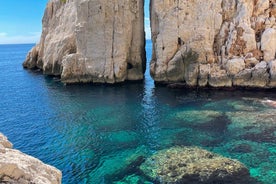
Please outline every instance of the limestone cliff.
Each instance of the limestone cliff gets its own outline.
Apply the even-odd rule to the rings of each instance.
[[[151,0],[151,20],[153,47],[153,54],[151,64],[151,74],[155,81],[160,82],[184,82],[190,86],[201,86],[224,87],[240,86],[245,87],[276,87],[276,25],[275,21],[276,15],[276,0],[204,0]]]
[[[62,81],[66,83],[85,82],[115,83],[127,80],[142,80],[145,69],[145,47],[143,0],[69,0],[65,1],[57,0],[50,0],[47,5],[43,19],[43,29],[40,41],[29,53],[23,66],[27,68],[38,68],[43,70],[44,74],[51,75],[60,75]]]
[[[4,135],[0,133],[0,183],[13,184],[28,184],[32,183],[39,184],[60,184],[62,176],[61,171],[60,171],[53,167],[45,164],[41,162],[41,161],[37,159],[27,155],[17,150],[12,149],[12,145]]]

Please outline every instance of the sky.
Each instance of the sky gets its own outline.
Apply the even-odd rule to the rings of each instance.
[[[5,44],[28,43],[37,43],[39,40],[42,28],[42,19],[48,0],[0,0],[0,44]],[[150,40],[150,33],[149,10],[149,0],[145,0],[145,24],[146,38]]]

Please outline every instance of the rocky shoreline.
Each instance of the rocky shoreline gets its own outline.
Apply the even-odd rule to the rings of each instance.
[[[151,0],[151,20],[153,47],[153,55],[151,63],[151,74],[154,80],[158,82],[180,82],[184,83],[188,86],[194,86],[203,87],[207,86],[219,88],[230,87],[267,88],[275,88],[276,40],[276,26],[275,22],[276,10],[276,2],[269,0],[259,0],[255,1],[247,0],[239,0],[235,1],[225,0],[214,1],[208,0],[203,2],[199,0],[191,1],[169,1]]]
[[[216,1],[208,0],[203,2],[199,0],[187,1],[151,0],[151,21],[153,50],[150,68],[152,78],[158,83],[183,83],[190,87],[204,87],[208,86],[217,88],[232,87],[263,88],[276,88],[276,2],[272,0],[239,0],[235,1],[229,0],[222,0]],[[39,68],[47,75],[61,76],[61,81],[65,83],[118,83],[126,81],[143,80],[146,66],[145,49],[144,16],[144,1],[131,0],[115,1],[69,0],[65,2],[58,0],[49,0],[43,19],[43,30],[40,41],[29,53],[23,65],[26,68],[35,69]]]
[[[40,184],[61,184],[62,176],[62,172],[57,169],[51,166],[44,163],[37,159],[12,148],[13,146],[4,135],[0,133],[0,183],[15,184],[27,184],[31,183]]]

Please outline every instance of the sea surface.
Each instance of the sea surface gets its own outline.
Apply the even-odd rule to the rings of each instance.
[[[139,163],[131,158],[145,158],[159,150],[176,146],[198,146],[230,158],[237,159],[246,165],[250,170],[251,176],[263,184],[276,184],[276,107],[273,103],[276,98],[276,91],[251,91],[237,90],[233,91],[213,90],[200,90],[170,89],[163,86],[155,86],[147,69],[144,82],[114,85],[73,85],[65,86],[56,78],[41,75],[39,71],[23,70],[22,63],[33,44],[24,45],[0,45],[0,132],[4,133],[14,145],[14,148],[18,149],[62,170],[64,184],[90,183],[95,184],[150,183],[139,170]],[[151,42],[147,41],[146,47],[148,60],[151,56]]]

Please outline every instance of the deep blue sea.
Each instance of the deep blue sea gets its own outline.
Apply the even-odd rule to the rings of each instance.
[[[22,63],[33,44],[24,45],[0,45],[0,104],[0,132],[4,133],[14,145],[18,149],[62,170],[64,184],[90,183],[94,184],[151,183],[137,170],[139,162],[131,162],[136,157],[147,157],[159,150],[177,145],[182,146],[198,146],[230,158],[237,159],[246,165],[250,170],[251,176],[263,184],[276,184],[276,107],[273,103],[276,98],[276,91],[241,91],[169,89],[164,86],[155,86],[147,69],[144,82],[115,85],[73,85],[65,86],[56,78],[44,76],[38,71],[23,70]],[[149,61],[151,53],[151,42],[147,41],[147,55]]]

